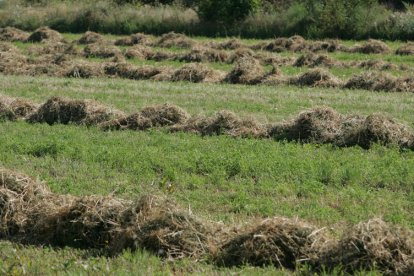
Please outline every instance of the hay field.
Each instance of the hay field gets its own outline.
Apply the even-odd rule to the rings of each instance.
[[[414,218],[414,135],[413,126],[414,80],[412,76],[414,58],[411,44],[401,42],[307,41],[297,37],[269,41],[193,38],[172,34],[156,37],[140,34],[127,37],[103,36],[91,32],[83,35],[60,34],[45,28],[30,34],[13,29],[2,29],[0,33],[0,143],[0,224],[1,248],[0,271],[5,274],[189,274],[321,274],[361,273],[410,275],[414,270]]]

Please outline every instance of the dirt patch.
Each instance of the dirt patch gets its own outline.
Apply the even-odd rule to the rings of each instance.
[[[182,55],[178,57],[179,62],[180,61],[191,62],[216,62],[223,63],[227,61],[229,57],[229,55],[226,51],[216,50],[208,47],[196,46],[192,48],[191,52]]]
[[[164,47],[169,48],[173,47],[186,48],[190,48],[195,46],[196,42],[185,35],[183,34],[179,34],[172,32],[171,32],[161,36],[161,37],[156,44],[160,47]]]
[[[385,54],[391,52],[391,51],[387,44],[379,40],[369,39],[368,41],[361,45],[356,45],[350,48],[349,51],[354,53],[375,54]]]
[[[152,37],[143,33],[135,33],[137,34],[132,34],[131,36],[119,39],[115,41],[115,45],[122,46],[132,46],[138,44],[146,46],[150,46],[155,43],[154,42]]]
[[[147,59],[152,56],[154,55],[154,54],[153,50],[149,47],[141,45],[136,45],[125,50],[125,57],[126,57],[130,59],[134,58],[141,59]]]
[[[257,59],[250,57],[241,57],[236,63],[235,67],[226,77],[225,81],[230,83],[243,84],[256,84],[260,83],[263,78],[265,74],[263,67]]]
[[[414,233],[408,230],[404,230],[395,226],[391,226],[380,219],[374,219],[366,222],[362,222],[350,229],[338,243],[333,244],[329,244],[320,252],[317,262],[317,267],[325,267],[328,271],[332,271],[340,266],[342,270],[348,273],[353,274],[361,270],[371,270],[374,268],[387,275],[411,275],[414,271]]]
[[[414,43],[408,43],[403,45],[396,50],[396,54],[399,55],[414,55]]]
[[[58,97],[53,97],[45,103],[34,113],[27,120],[32,123],[47,123],[51,125],[59,123],[60,124],[79,124],[91,126],[92,125],[97,125],[115,118],[119,118],[124,115],[122,112],[102,105],[90,100],[71,100]]]
[[[78,41],[79,44],[84,44],[82,45],[88,44],[101,43],[104,41],[104,37],[101,35],[97,33],[89,31],[88,31],[82,35],[82,36]]]
[[[171,78],[172,81],[186,81],[198,83],[200,82],[215,83],[221,82],[225,78],[225,73],[210,68],[206,65],[199,63],[197,64],[193,63],[191,64],[185,65],[179,69],[175,71]]]
[[[94,43],[96,44],[91,44],[87,45],[84,49],[84,56],[88,58],[90,57],[107,58],[122,56],[122,54],[119,48],[108,44],[98,43]]]
[[[27,40],[29,36],[30,35],[26,32],[16,28],[12,27],[7,27],[3,28],[0,28],[0,41],[16,42],[17,41],[23,42]]]
[[[329,72],[319,68],[317,68],[308,71],[296,77],[292,77],[289,81],[290,84],[301,86],[324,87],[339,87],[342,85],[342,81],[329,73]]]
[[[62,35],[58,32],[49,28],[50,27],[43,27],[36,29],[27,39],[28,42],[46,42],[44,41],[53,42],[65,42]]]
[[[226,243],[220,248],[216,261],[217,265],[232,266],[240,266],[248,264],[261,267],[271,265],[282,268],[295,269],[298,264],[298,260],[305,260],[309,258],[312,247],[316,242],[318,238],[317,229],[313,226],[307,224],[297,220],[282,218],[272,218],[259,223],[259,224],[244,230]]]

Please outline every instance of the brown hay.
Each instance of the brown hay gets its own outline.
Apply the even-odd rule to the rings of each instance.
[[[173,126],[170,130],[173,131],[182,131],[195,133],[203,135],[228,135],[234,137],[249,137],[262,138],[267,136],[266,128],[262,125],[253,119],[241,119],[232,112],[223,110],[209,118],[198,116],[194,116],[184,123]]]
[[[255,52],[252,50],[248,48],[238,48],[234,51],[233,51],[226,61],[228,63],[233,63],[238,61],[239,59],[244,57],[249,58],[255,58],[256,56]]]
[[[23,99],[10,97],[8,96],[0,95],[0,118],[4,119],[13,120],[24,118],[35,111],[36,110],[38,106],[35,104]]]
[[[362,222],[350,229],[338,243],[333,244],[329,244],[322,249],[315,264],[319,268],[323,267],[330,272],[339,267],[344,271],[348,273],[353,274],[361,270],[369,271],[373,269],[378,270],[387,275],[411,275],[414,271],[414,232],[390,225],[379,219],[374,219],[366,222]]]
[[[27,39],[28,42],[43,42],[47,41],[52,42],[65,42],[61,34],[58,32],[49,28],[50,27],[43,27],[36,29]]]
[[[302,55],[296,59],[296,60],[293,64],[293,66],[300,67],[306,66],[311,67],[315,67],[322,66],[330,68],[336,66],[334,67],[338,67],[342,65],[341,64],[333,59],[325,55],[305,54],[306,55]]]
[[[394,64],[385,62],[381,60],[365,60],[367,61],[363,61],[358,64],[358,67],[363,68],[369,69],[386,70],[398,70],[398,66]]]
[[[399,55],[414,55],[414,43],[408,43],[403,45],[396,50],[396,54]]]
[[[397,78],[391,75],[382,73],[366,72],[361,74],[352,76],[346,83],[343,88],[354,89],[362,89],[376,91],[399,92],[414,92],[414,78],[410,77]]]
[[[16,28],[12,27],[6,27],[4,28],[0,28],[0,41],[4,41],[13,42],[18,41],[23,42],[27,40],[29,36],[29,34],[28,33]]]
[[[260,83],[263,78],[265,74],[264,70],[260,63],[257,59],[250,57],[241,57],[236,63],[235,67],[226,77],[225,81],[230,83],[247,84],[256,84]]]
[[[215,260],[218,265],[231,266],[239,266],[248,264],[260,267],[270,265],[282,268],[295,269],[299,261],[306,261],[309,259],[313,244],[317,241],[318,236],[318,232],[315,227],[296,220],[281,218],[267,219],[258,224],[248,228],[221,246],[219,253]]]
[[[125,56],[130,59],[135,58],[142,59],[146,59],[149,57],[154,55],[154,54],[153,50],[149,47],[141,45],[135,45],[135,46],[128,48],[125,53]]]
[[[306,111],[300,113],[297,118],[290,121],[279,124],[277,124],[270,128],[269,133],[270,136],[277,140],[295,140],[305,142],[328,143],[332,143],[337,135],[341,125],[342,116],[334,110],[328,107],[316,107],[316,108]]]
[[[177,124],[183,124],[189,117],[188,113],[179,107],[174,105],[168,104],[158,105],[146,107],[142,109],[139,113],[135,113],[125,117],[118,119],[113,120],[102,124],[101,128],[105,130],[122,130],[126,129],[135,130],[145,130],[154,127],[160,127],[169,126]]]
[[[119,39],[115,41],[115,45],[122,46],[132,46],[138,44],[146,46],[150,46],[153,44],[153,40],[151,36],[141,33],[137,33],[128,37],[122,38]]]
[[[105,66],[104,70],[107,75],[116,76],[124,78],[140,80],[145,79],[150,79],[166,70],[160,67],[149,66],[145,66],[137,67],[130,64],[124,63],[112,63]]]
[[[186,81],[198,83],[201,82],[216,83],[221,82],[224,78],[225,74],[219,71],[211,69],[206,65],[202,64],[198,64],[190,63],[192,64],[185,65],[176,71],[172,76],[171,81]]]
[[[171,47],[190,48],[194,46],[195,46],[196,42],[189,38],[185,35],[183,34],[179,34],[172,32],[171,32],[161,36],[161,37],[156,44],[160,47],[171,48]]]
[[[263,50],[274,52],[282,52],[287,50],[290,51],[295,51],[295,52],[303,50],[307,47],[307,43],[305,39],[303,37],[299,36],[293,36],[289,38],[278,38],[271,42],[266,45],[259,45],[253,48],[262,47]]]
[[[160,51],[156,51],[158,52],[153,53],[150,55],[148,55],[147,59],[152,60],[158,61],[173,60],[177,58],[177,54],[169,52]]]
[[[86,32],[86,33],[82,35],[82,36],[78,41],[79,44],[87,44],[102,43],[104,39],[103,36],[97,33],[89,31]]]
[[[372,39],[370,39],[362,45],[357,45],[348,50],[354,53],[374,54],[383,54],[388,53],[391,51],[387,44],[381,41]]]
[[[338,40],[326,40],[324,41],[322,41],[308,42],[307,49],[312,52],[317,52],[322,51],[333,52],[344,49],[344,46],[340,45]]]
[[[117,110],[111,109],[107,107],[90,100],[71,100],[58,97],[52,97],[27,119],[32,123],[47,123],[51,125],[58,123],[65,124],[74,123],[72,124],[96,125],[123,116],[123,113]]]
[[[230,40],[218,43],[210,43],[210,46],[213,48],[221,50],[234,50],[240,48],[246,48],[246,46],[238,39],[230,39]]]
[[[121,52],[119,48],[108,44],[98,43],[94,43],[96,44],[91,44],[87,45],[84,49],[84,56],[86,57],[90,57],[107,58],[121,56]]]
[[[104,74],[104,69],[103,65],[96,63],[91,63],[83,61],[73,63],[69,68],[69,69],[64,70],[63,75],[63,76],[67,77],[82,78],[87,78],[103,76]]]
[[[217,62],[222,63],[226,61],[229,57],[228,53],[225,51],[216,50],[211,48],[199,46],[197,46],[192,48],[191,52],[185,54],[178,57],[179,62],[180,61],[191,62]]]
[[[292,77],[289,81],[290,84],[301,86],[326,87],[338,87],[342,85],[342,81],[337,78],[329,73],[329,72],[319,68],[317,68],[308,71],[296,77]]]

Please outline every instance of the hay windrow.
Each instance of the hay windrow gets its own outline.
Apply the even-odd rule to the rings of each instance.
[[[50,27],[42,27],[37,29],[27,38],[27,42],[47,42],[45,41],[52,42],[65,42],[62,35],[58,32],[49,28]]]
[[[115,41],[115,45],[120,46],[131,46],[139,44],[145,46],[150,46],[155,43],[154,42],[152,37],[143,33],[135,33],[137,34],[133,34],[128,37],[121,38]]]
[[[198,46],[196,46],[192,48],[190,52],[182,55],[178,57],[179,62],[180,61],[191,62],[218,62],[223,63],[227,61],[229,57],[229,55],[226,51],[211,49],[213,48]]]
[[[167,70],[161,67],[149,66],[134,66],[130,64],[126,63],[109,63],[104,68],[105,74],[111,76],[117,76],[123,78],[140,80],[145,79],[150,79],[159,74]]]
[[[100,64],[96,63],[92,63],[81,61],[77,61],[79,62],[74,62],[68,66],[68,68],[63,70],[62,75],[66,77],[81,78],[89,78],[103,76],[104,74],[104,66]]]
[[[4,28],[0,28],[0,41],[4,41],[13,42],[18,41],[23,42],[27,40],[29,36],[30,35],[26,32],[16,28],[12,27],[6,27]]]
[[[289,81],[290,84],[301,86],[324,87],[339,87],[342,85],[342,81],[331,74],[329,72],[319,68],[317,68],[308,71],[296,77],[292,77]]]
[[[0,120],[10,120],[14,121],[15,120],[24,118],[33,113],[37,109],[37,105],[24,99],[20,98],[15,98],[7,96],[0,95]]]
[[[293,66],[300,67],[306,66],[311,67],[315,67],[322,66],[330,68],[333,67],[339,67],[343,65],[341,63],[334,60],[326,55],[304,54],[306,55],[302,55],[296,59],[296,60],[293,64]]]
[[[260,267],[272,265],[281,268],[295,269],[299,261],[305,262],[310,259],[313,250],[313,246],[317,241],[322,232],[315,227],[298,220],[282,218],[270,218],[251,226],[247,229],[243,230],[234,237],[221,246],[215,260],[218,265],[231,266],[241,266],[247,264]]]
[[[265,72],[262,66],[258,60],[252,57],[242,57],[237,61],[235,66],[233,70],[226,76],[225,82],[233,83],[238,84],[256,84],[260,83],[264,76]]]
[[[130,59],[133,58],[143,59],[147,59],[152,56],[154,55],[154,51],[149,47],[141,45],[134,45],[134,46],[127,49],[126,48],[125,55],[125,56]]]
[[[82,36],[78,41],[79,44],[83,44],[83,45],[87,44],[102,43],[104,40],[103,36],[100,34],[94,32],[88,31],[87,32],[82,35]]]
[[[85,47],[84,50],[84,56],[88,58],[90,57],[107,58],[122,56],[122,54],[119,48],[112,45],[107,44],[103,43],[93,43],[95,44],[90,44]]]
[[[414,232],[390,225],[379,219],[374,219],[366,222],[362,222],[353,227],[348,230],[339,242],[330,244],[321,249],[318,255],[315,266],[320,268],[323,267],[328,271],[333,271],[336,267],[340,267],[344,271],[351,274],[361,270],[370,270],[374,268],[380,271],[386,275],[411,275],[414,271]]]
[[[396,54],[399,55],[414,55],[414,43],[410,42],[410,43],[405,44],[400,47],[396,50]]]
[[[374,91],[404,92],[414,92],[414,78],[410,77],[402,77],[398,78],[391,75],[383,73],[368,72],[366,73],[358,74],[353,76],[345,83],[344,88],[353,89],[362,89]]]
[[[123,116],[123,113],[117,110],[106,107],[91,100],[71,100],[58,97],[53,97],[45,103],[34,113],[27,120],[32,123],[47,123],[51,125],[58,123],[63,124],[70,124],[95,125]]]
[[[391,51],[387,44],[379,40],[369,39],[368,41],[361,45],[356,45],[353,47],[349,49],[349,52],[357,53],[372,54],[385,54],[390,52]]]
[[[240,48],[248,48],[238,39],[230,39],[230,40],[218,43],[210,42],[208,45],[209,47],[220,50],[234,50]]]
[[[203,64],[199,64],[191,63],[192,64],[185,65],[176,71],[172,76],[171,81],[186,81],[198,83],[200,82],[217,83],[221,82],[225,78],[225,73],[215,70],[211,69],[207,66]]]
[[[190,48],[194,46],[195,46],[196,42],[190,38],[183,34],[173,33],[175,32],[171,32],[161,36],[161,37],[156,44],[157,46],[162,47],[169,48],[173,47],[186,48]]]

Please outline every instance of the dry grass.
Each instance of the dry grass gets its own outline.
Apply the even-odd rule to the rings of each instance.
[[[399,55],[414,55],[414,43],[408,43],[404,45],[403,45],[396,50],[396,54]]]
[[[34,113],[27,120],[32,123],[47,123],[51,125],[58,123],[61,124],[67,124],[71,123],[76,124],[93,125],[97,125],[106,121],[123,116],[122,112],[110,108],[97,103],[91,100],[71,100],[58,97],[53,97],[45,103]]]
[[[23,99],[10,97],[8,96],[0,95],[0,120],[12,120],[21,119],[25,118],[31,114],[39,107],[35,104]]]
[[[82,36],[78,41],[79,44],[83,44],[83,45],[87,44],[102,43],[104,40],[103,36],[97,33],[89,31],[86,32],[86,33],[82,35]]]
[[[6,27],[4,28],[0,28],[0,41],[4,41],[13,42],[18,41],[23,42],[27,40],[29,36],[30,35],[26,32],[16,28],[12,27]]]
[[[408,77],[397,78],[391,75],[383,73],[368,72],[353,76],[344,84],[344,88],[353,89],[362,89],[376,91],[403,92],[414,92],[414,78]]]
[[[293,66],[300,67],[306,66],[309,67],[316,67],[321,66],[330,68],[333,67],[339,67],[343,66],[341,63],[331,58],[326,55],[318,55],[310,53],[311,54],[306,54],[302,55],[296,59],[296,60],[293,64]]]
[[[65,42],[61,34],[58,32],[47,27],[42,27],[37,29],[27,38],[28,43],[29,42],[47,42],[45,41],[52,42]]]
[[[92,57],[107,58],[123,56],[119,48],[108,44],[102,43],[93,43],[95,44],[90,44],[85,47],[84,50],[84,56],[87,57]]]
[[[212,49],[211,47],[196,46],[191,49],[191,52],[184,54],[179,57],[178,58],[179,61],[192,62],[218,62],[222,63],[227,61],[229,57],[229,54],[225,51]]]
[[[154,55],[154,51],[149,47],[141,45],[134,45],[134,46],[127,49],[126,48],[125,55],[126,57],[132,59],[130,58],[147,59]]]
[[[301,86],[324,87],[339,87],[342,85],[342,81],[329,73],[329,72],[319,68],[317,68],[308,71],[296,77],[292,77],[289,81],[290,84]]]
[[[198,82],[215,83],[219,83],[224,79],[225,75],[224,73],[216,70],[211,69],[207,66],[203,64],[199,63],[190,63],[192,64],[185,65],[179,69],[175,71],[171,78],[172,81],[186,81],[200,83]]]
[[[115,41],[115,45],[122,46],[132,46],[138,44],[145,46],[150,46],[154,44],[154,40],[151,36],[141,33],[135,33],[137,34],[133,34],[128,37],[121,38]]]
[[[186,48],[191,48],[195,46],[196,42],[190,38],[185,35],[172,32],[160,36],[162,37],[156,42],[156,46],[169,48],[173,47]]]
[[[356,45],[350,48],[349,52],[357,53],[372,54],[385,54],[391,52],[391,50],[388,46],[388,45],[383,42],[379,40],[369,39],[368,41],[361,45]]]
[[[245,56],[247,57],[241,57],[236,63],[235,67],[227,76],[225,80],[226,82],[240,84],[256,84],[260,83],[263,78],[265,74],[263,67],[258,60],[252,57]]]

